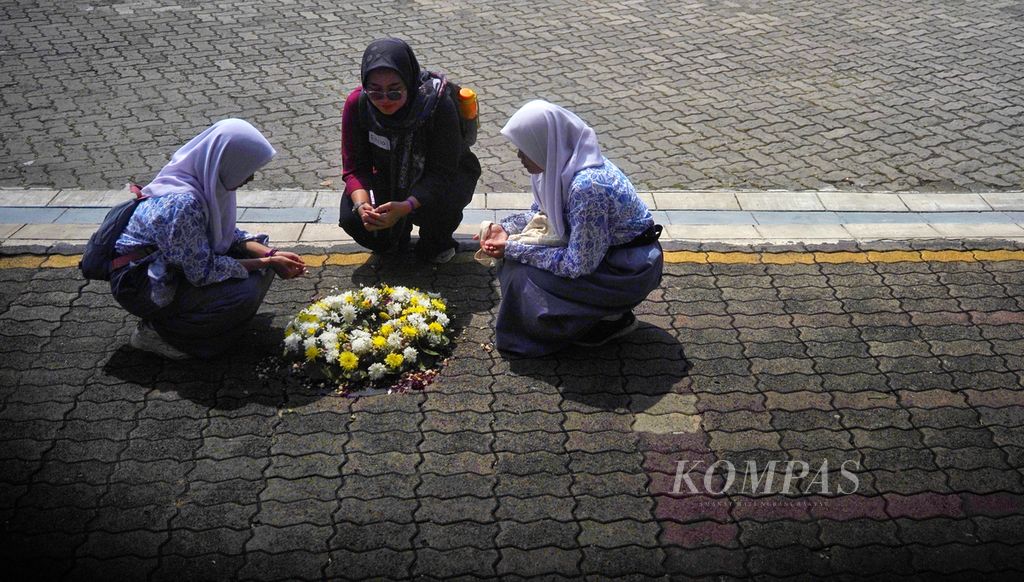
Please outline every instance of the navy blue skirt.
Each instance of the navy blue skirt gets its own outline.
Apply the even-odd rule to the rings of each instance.
[[[604,317],[622,314],[633,309],[660,285],[663,271],[663,254],[659,242],[654,242],[640,247],[611,249],[593,273],[573,279],[558,276],[548,271],[507,259],[498,272],[502,296],[496,324],[496,347],[505,354],[521,357],[538,357],[561,350],[583,335]]]

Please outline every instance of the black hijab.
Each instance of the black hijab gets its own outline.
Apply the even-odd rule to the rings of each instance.
[[[407,91],[412,92],[413,88],[419,85],[418,78],[421,70],[418,62],[411,48],[405,41],[395,38],[387,38],[373,41],[364,51],[361,67],[361,81],[365,87],[369,73],[376,69],[387,68],[395,70],[406,86]]]
[[[391,115],[383,115],[366,99],[362,99],[361,114],[366,116],[369,130],[392,140],[389,184],[392,195],[403,200],[411,185],[419,178],[423,171],[426,146],[423,133],[419,130],[433,114],[448,84],[443,77],[422,70],[411,48],[405,41],[395,38],[386,38],[372,41],[364,52],[361,67],[361,79],[364,87],[370,72],[383,68],[395,70],[405,86],[407,99],[403,107]]]
[[[390,121],[399,122],[406,119],[409,114],[415,107],[420,87],[423,81],[423,72],[411,48],[405,41],[395,38],[387,38],[372,41],[365,50],[363,55],[361,67],[361,82],[365,88],[370,73],[375,70],[384,68],[394,70],[405,85],[407,99],[403,107],[390,116],[376,115],[377,111],[371,111],[381,125],[391,125]]]

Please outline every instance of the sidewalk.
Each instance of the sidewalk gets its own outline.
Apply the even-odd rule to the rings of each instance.
[[[618,343],[534,360],[507,360],[491,347],[499,294],[494,275],[463,253],[450,265],[421,265],[408,256],[376,262],[344,241],[333,221],[333,192],[245,193],[239,216],[303,247],[312,273],[299,281],[275,281],[247,336],[228,356],[209,362],[169,362],[129,348],[126,341],[138,321],[115,305],[105,284],[81,280],[73,255],[96,220],[121,195],[62,191],[0,191],[0,222],[11,222],[0,250],[0,556],[7,572],[43,579],[187,580],[192,579],[294,580],[499,578],[646,579],[1018,579],[1024,569],[1024,253],[1019,234],[1024,200],[1017,194],[654,193],[646,196],[669,234],[664,284],[635,310],[642,326]],[[285,323],[312,298],[342,288],[384,282],[430,289],[446,296],[458,331],[454,353],[435,382],[423,392],[355,398],[301,382],[276,362]],[[525,206],[530,198],[519,193],[479,196],[465,226]],[[722,237],[689,240],[697,231]]]
[[[1024,193],[866,193],[831,191],[811,192],[658,192],[641,193],[659,223],[666,226],[662,241],[687,246],[703,242],[739,244],[826,244],[841,241],[864,242],[879,240],[946,239],[981,239],[1024,240]],[[0,247],[30,247],[43,252],[59,242],[75,247],[84,244],[109,207],[126,198],[122,191],[46,190],[0,190]],[[243,191],[238,194],[238,219],[243,229],[268,233],[278,246],[301,246],[353,250],[358,249],[337,225],[339,192],[332,191]],[[533,197],[528,193],[478,193],[464,214],[464,221],[457,234],[466,242],[476,233],[481,220],[496,220],[510,213],[528,209]]]

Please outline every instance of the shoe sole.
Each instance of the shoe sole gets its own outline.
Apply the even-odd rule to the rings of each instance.
[[[639,321],[635,317],[631,323],[631,324],[611,334],[599,342],[589,343],[577,341],[572,344],[583,347],[597,347],[602,346],[612,341],[625,336],[636,330],[639,325]]]
[[[436,264],[445,264],[451,261],[455,257],[456,252],[452,249],[450,254],[444,253],[442,259],[442,256],[436,256],[431,259],[430,258],[430,262]]]
[[[183,360],[190,359],[189,355],[179,351],[176,353],[164,353],[156,349],[153,349],[144,345],[138,334],[138,331],[134,331],[129,340],[129,345],[134,349],[155,355],[170,360],[180,361]]]

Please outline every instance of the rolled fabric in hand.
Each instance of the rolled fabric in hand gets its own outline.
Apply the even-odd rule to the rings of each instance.
[[[500,260],[486,254],[482,248],[476,251],[474,255],[475,260],[486,267],[493,267],[497,266]],[[478,237],[481,243],[484,241],[489,232],[490,226],[495,223],[485,220],[481,222]]]

